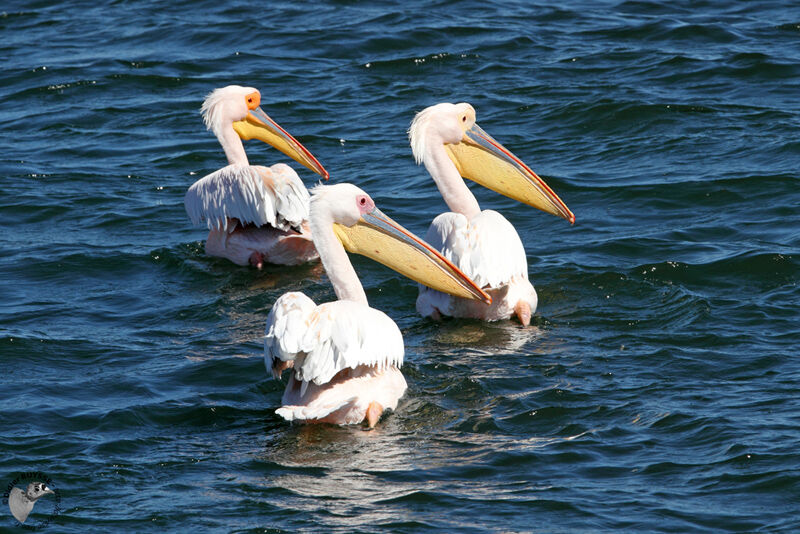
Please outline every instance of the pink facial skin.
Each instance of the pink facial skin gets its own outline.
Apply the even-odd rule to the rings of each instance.
[[[374,211],[375,207],[374,201],[367,195],[358,195],[356,198],[357,205],[359,209],[361,215],[365,215]]]

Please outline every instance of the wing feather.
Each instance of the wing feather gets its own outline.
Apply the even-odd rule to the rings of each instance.
[[[527,263],[524,247],[513,225],[498,212],[491,210],[485,210],[468,221],[464,215],[450,212],[441,214],[434,219],[428,230],[425,240],[474,280],[478,286],[494,288],[507,284],[514,278],[521,276],[528,280]]]
[[[396,324],[384,313],[359,303],[348,301],[336,301],[314,306],[312,301],[300,293],[288,293],[277,300],[267,319],[265,339],[265,361],[269,372],[272,368],[272,359],[277,358],[285,361],[294,360],[295,379],[320,385],[327,383],[340,371],[362,365],[374,365],[381,369],[391,365],[402,367],[404,350],[402,336]]]
[[[254,224],[260,226],[267,224],[284,231],[300,227],[308,218],[310,197],[307,190],[294,170],[286,164],[276,164],[269,168],[259,166],[229,165],[204,177],[193,184],[186,193],[184,201],[187,213],[194,224],[199,226],[205,219],[209,229],[221,228],[227,229],[228,219],[235,218],[245,224]]]
[[[307,296],[299,292],[290,292],[281,296],[274,304],[266,320],[265,339],[265,363],[269,373],[272,369],[272,357],[287,361],[291,360],[299,353],[303,352],[304,337],[307,329],[307,319],[316,307],[315,303]]]

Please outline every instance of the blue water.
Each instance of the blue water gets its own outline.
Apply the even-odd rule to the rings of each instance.
[[[651,1],[569,2],[560,7],[488,1],[361,3],[98,2],[6,2],[0,9],[0,223],[0,482],[3,488],[21,471],[42,471],[61,493],[61,513],[42,531],[345,532],[788,532],[800,530],[800,411],[798,405],[800,310],[800,8],[796,3]],[[204,256],[205,230],[191,226],[183,208],[183,194],[194,180],[226,164],[219,144],[203,127],[198,108],[210,89],[234,83],[260,88],[263,109],[308,147],[331,172],[331,182],[351,181],[369,192],[382,210],[419,235],[444,206],[424,168],[414,165],[405,131],[415,112],[440,101],[473,103],[481,126],[544,177],[577,216],[575,226],[475,186],[482,207],[499,210],[515,225],[525,245],[540,304],[532,326],[459,320],[435,323],[415,315],[416,285],[377,264],[353,257],[371,303],[397,321],[405,337],[407,395],[377,429],[290,425],[274,414],[284,385],[265,376],[260,341],[269,307],[283,292],[300,289],[319,302],[335,298],[320,267],[249,269]],[[247,143],[251,162],[270,164],[287,159],[264,144]],[[45,521],[55,501],[45,496],[29,521]],[[6,505],[1,505],[0,528],[18,531]],[[295,165],[309,186],[318,177]]]

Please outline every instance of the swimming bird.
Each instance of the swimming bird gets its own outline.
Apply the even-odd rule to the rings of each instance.
[[[282,295],[275,303],[266,320],[265,337],[265,363],[267,372],[278,378],[285,369],[292,369],[282,400],[282,407],[275,412],[288,421],[323,422],[339,424],[356,424],[365,421],[373,428],[385,409],[395,409],[406,388],[406,382],[400,370],[404,355],[403,339],[397,325],[384,313],[369,306],[365,292],[345,250],[367,256],[414,280],[460,296],[490,302],[490,298],[456,267],[435,250],[382,213],[366,193],[350,183],[330,186],[316,186],[311,193],[310,223],[313,239],[338,300],[318,305],[302,293],[292,292]]]
[[[8,502],[12,514],[20,523],[24,523],[32,510],[37,500],[47,494],[54,494],[54,491],[41,482],[36,481],[28,484],[27,489],[23,490],[17,486],[13,487],[9,493]]]
[[[242,141],[255,138],[264,141],[326,179],[329,174],[314,156],[301,144],[262,111],[260,107],[261,94],[255,88],[232,85],[212,91],[206,98],[201,109],[206,127],[216,135],[227,157],[228,165],[195,182],[186,193],[184,201],[187,213],[194,224],[199,226],[204,219],[210,231],[205,246],[207,254],[226,258],[239,265],[253,265],[261,268],[264,263],[293,265],[315,260],[318,256],[312,242],[308,225],[309,194],[296,172],[286,164],[280,163],[267,167],[249,164]]]
[[[509,221],[498,212],[491,210],[481,210],[476,199],[464,182],[463,177],[511,198],[558,216],[574,223],[574,215],[548,185],[518,158],[476,125],[476,112],[469,103],[441,103],[424,109],[415,116],[408,131],[412,151],[417,164],[422,163],[431,175],[450,211],[439,215],[431,223],[425,239],[492,296],[491,306],[445,294],[422,286],[416,304],[419,314],[437,319],[442,315],[483,319],[491,321],[509,318],[515,314],[521,323],[527,327],[538,303],[537,293],[529,280],[525,250],[518,234]]]

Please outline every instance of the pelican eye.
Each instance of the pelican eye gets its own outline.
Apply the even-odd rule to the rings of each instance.
[[[360,204],[363,206],[364,205],[366,205],[366,198],[362,197],[360,200]]]
[[[467,117],[465,116],[462,117],[462,122],[466,122],[467,121]]]

